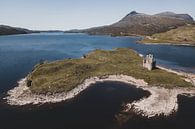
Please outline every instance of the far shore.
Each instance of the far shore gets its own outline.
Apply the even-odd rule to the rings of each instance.
[[[141,41],[137,41],[137,43],[149,45],[171,45],[180,46],[184,46],[195,47],[195,42],[194,44],[190,43],[184,43],[186,42],[182,43],[184,42],[180,43],[174,43],[177,41],[173,42],[175,41],[171,42],[160,42],[162,43],[156,42],[147,42],[143,41],[139,40]]]
[[[174,41],[173,40],[160,42],[159,41],[151,40],[151,41],[146,39],[146,41],[144,37],[147,37],[143,35],[139,35],[133,34],[135,35],[131,34],[133,35],[111,35],[107,34],[110,36],[115,37],[142,37],[143,39],[138,40],[137,43],[149,45],[171,45],[180,46],[184,46],[195,47],[195,42],[188,42]]]

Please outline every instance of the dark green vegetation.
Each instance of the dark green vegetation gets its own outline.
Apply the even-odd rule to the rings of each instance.
[[[69,59],[48,63],[44,63],[37,65],[32,73],[28,76],[28,80],[30,88],[33,93],[44,94],[48,93],[65,92],[69,91],[74,88],[81,84],[84,80],[88,78],[97,76],[99,77],[103,77],[107,75],[116,75],[120,74],[129,75],[134,77],[138,79],[143,79],[151,85],[158,86],[163,86],[169,88],[176,87],[193,86],[189,83],[184,81],[180,76],[158,69],[152,70],[154,71],[149,71],[142,67],[142,58],[134,51],[130,49],[125,48],[121,48],[112,51],[96,50],[85,56],[85,58],[79,59]]]
[[[135,35],[139,36],[140,35],[152,35],[158,33],[165,32],[172,29],[176,28],[180,26],[183,26],[187,24],[191,24],[195,22],[194,21],[192,17],[190,15],[186,14],[177,14],[170,12],[166,12],[154,15],[149,15],[141,13],[138,13],[134,11],[127,15],[119,21],[111,25],[107,26],[97,27],[84,30],[74,30],[71,32],[82,32],[94,35],[95,34],[96,35],[103,34],[115,36],[130,36]],[[67,31],[70,32],[72,31]]]
[[[0,25],[0,35],[7,35],[20,34],[26,34],[34,32],[27,29],[13,27],[2,25]]]
[[[183,44],[183,43],[191,45],[195,45],[195,25],[188,25],[186,26],[179,27],[176,29],[174,29],[167,32],[156,34],[155,34],[151,36],[147,37],[140,42],[147,43],[163,43],[161,44],[165,43],[178,44]]]

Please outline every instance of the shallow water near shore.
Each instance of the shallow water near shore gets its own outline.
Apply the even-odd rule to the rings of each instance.
[[[113,82],[109,83],[97,84],[93,87],[89,88],[74,99],[65,103],[51,104],[35,107],[31,106],[19,107],[11,107],[7,105],[1,100],[0,105],[0,129],[24,128],[33,129],[56,129],[67,128],[71,129],[106,128],[106,129],[113,128],[128,128],[154,129],[158,128],[175,129],[194,129],[195,125],[194,123],[195,119],[195,98],[191,98],[183,96],[179,96],[179,106],[178,113],[172,118],[160,120],[157,119],[151,120],[134,116],[133,118],[119,126],[118,126],[115,118],[117,113],[119,113],[122,108],[122,103],[144,97],[143,90],[127,87],[127,84]],[[109,50],[120,47],[130,47],[142,54],[153,53],[157,59],[157,62],[161,65],[170,68],[195,73],[195,47],[183,46],[157,45],[153,45],[137,44],[136,41],[141,38],[137,37],[121,37],[99,36],[91,36],[84,34],[74,34],[52,33],[42,33],[38,34],[21,35],[3,36],[0,37],[0,98],[6,95],[6,92],[17,85],[17,81],[26,76],[33,68],[33,66],[42,60],[47,60],[51,61],[70,58],[79,58],[83,55],[95,49],[102,49]]]

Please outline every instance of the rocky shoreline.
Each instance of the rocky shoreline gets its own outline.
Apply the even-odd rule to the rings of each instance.
[[[30,104],[34,104],[34,105],[38,104],[51,103],[55,103],[67,100],[73,98],[81,92],[93,84],[98,83],[96,82],[111,81],[118,81],[131,84],[134,85],[142,86],[146,86],[148,84],[143,81],[144,80],[136,79],[134,78],[129,76],[123,75],[108,75],[110,76],[105,76],[100,78],[98,77],[92,77],[87,79],[81,84],[72,90],[66,93],[62,93],[41,95],[33,94],[30,90],[28,86],[27,88],[26,82],[26,78],[23,79],[18,82],[18,86],[11,90],[7,92],[8,96],[3,99],[6,99],[8,104],[13,105],[21,105],[19,106]]]
[[[195,74],[183,72],[181,71],[177,71],[170,69],[160,66],[158,66],[156,67],[162,70],[166,70],[165,71],[179,75],[185,77],[183,79],[188,82],[193,83],[191,84],[195,86]]]
[[[152,43],[141,41],[139,41],[137,42],[142,44],[149,45],[171,45],[180,46],[184,46],[195,47],[195,44],[189,43],[184,42],[186,43],[173,43],[175,42],[171,43],[172,42],[164,43],[154,43],[156,42]]]
[[[171,115],[173,112],[177,112],[178,108],[177,97],[179,95],[183,95],[190,94],[191,96],[195,96],[195,89],[188,89],[182,88],[168,89],[160,87],[144,87],[143,89],[148,91],[152,94],[147,98],[144,98],[138,101],[136,101],[132,103],[127,104],[125,111],[127,112],[131,110],[132,110],[136,113],[142,116],[149,117],[149,118],[162,115],[167,116]]]
[[[96,82],[113,81],[117,81],[122,82],[133,85],[137,87],[150,92],[151,94],[150,96],[146,98],[142,98],[141,100],[130,103],[127,104],[125,111],[133,110],[135,113],[140,114],[143,116],[152,117],[163,114],[166,116],[170,115],[178,109],[177,96],[180,94],[190,94],[191,96],[195,96],[195,88],[178,88],[168,89],[161,87],[157,87],[159,86],[154,87],[148,86],[148,84],[143,80],[139,79],[135,79],[134,77],[123,75],[107,75],[109,76],[99,77],[92,77],[87,79],[81,84],[77,87],[70,91],[66,93],[51,94],[45,95],[40,95],[32,94],[29,88],[26,84],[26,78],[23,79],[18,82],[18,87],[16,87],[8,92],[8,96],[4,98],[10,106],[11,105],[15,105],[20,106],[30,104],[36,105],[38,104],[51,103],[55,103],[68,100],[75,97],[77,95],[93,84],[98,83]],[[160,68],[169,72],[173,72],[175,73],[186,77],[186,81],[195,82],[195,75],[187,76],[186,74],[167,69],[164,68],[159,66],[159,68]],[[190,79],[188,78],[191,77]]]
[[[168,89],[161,87],[155,86],[157,87],[151,87],[147,86],[149,87],[143,87],[141,88],[148,91],[152,94],[147,98],[144,98],[138,101],[136,101],[132,103],[127,104],[125,111],[127,112],[130,110],[132,110],[138,114],[143,116],[152,117],[163,115],[168,116],[177,111],[178,107],[177,98],[178,95],[184,95],[195,96],[195,88],[178,88],[176,87],[172,89]],[[183,79],[186,81],[192,83],[195,87],[195,75],[193,74],[182,72],[175,71],[170,69],[159,66],[156,67],[158,68],[184,77]]]

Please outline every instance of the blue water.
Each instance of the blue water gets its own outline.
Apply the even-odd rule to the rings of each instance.
[[[95,49],[106,49],[106,50],[115,48],[120,47],[129,47],[129,40],[125,38],[114,38],[107,36],[89,36],[85,34],[77,34],[47,33],[39,34],[22,35],[6,36],[1,36],[0,39],[0,93],[4,92],[13,87],[16,82],[20,79],[24,77],[28,72],[30,72],[34,65],[38,63],[41,60],[47,60],[51,61],[56,60],[70,58],[80,58],[84,54],[89,52]],[[132,42],[136,39],[131,39]]]
[[[51,105],[43,105],[39,107],[11,107],[7,105],[0,99],[0,129],[24,129],[28,128],[37,129],[83,129],[81,128],[90,129],[100,128],[103,129],[115,129],[120,128],[127,129],[131,128],[150,129],[162,128],[171,129],[194,129],[195,113],[194,109],[195,105],[194,98],[179,97],[179,110],[174,118],[149,120],[148,119],[131,116],[132,118],[118,128],[119,125],[116,120],[116,116],[122,108],[122,103],[136,100],[145,96],[146,92],[140,89],[137,89],[126,84],[114,82],[104,82],[106,83],[96,84],[82,93],[74,99],[68,102]],[[153,53],[157,59],[157,63],[166,67],[178,70],[182,70],[195,73],[195,47],[161,45],[147,45],[135,43],[141,38],[137,37],[121,37],[99,36],[91,36],[84,34],[74,34],[52,33],[42,33],[38,34],[20,35],[4,36],[0,36],[0,98],[10,89],[16,86],[18,80],[24,77],[32,70],[34,65],[38,63],[42,60],[47,60],[51,61],[70,58],[79,58],[83,55],[95,49],[100,49],[109,50],[120,47],[132,48],[133,49],[144,55],[149,53]]]

